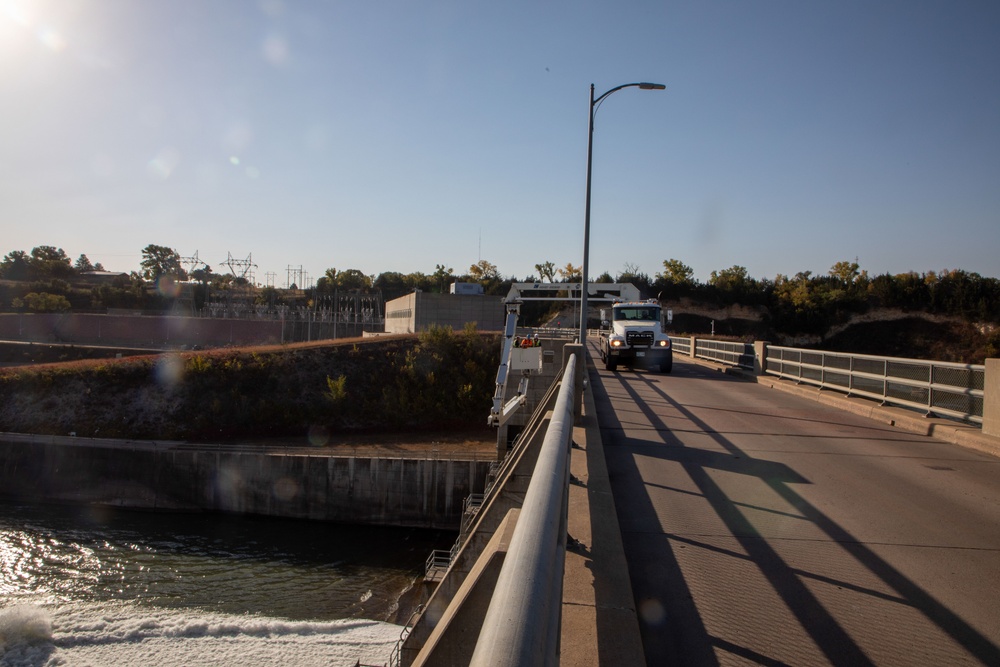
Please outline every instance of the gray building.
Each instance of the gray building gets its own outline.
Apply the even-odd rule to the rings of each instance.
[[[504,327],[505,315],[502,297],[497,296],[429,293],[419,291],[390,301],[385,304],[385,333],[414,333],[426,330],[432,325],[448,326],[457,331],[462,330],[468,322],[475,322],[479,331],[502,331]]]

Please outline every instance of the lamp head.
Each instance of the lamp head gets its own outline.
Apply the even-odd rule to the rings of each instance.
[[[664,90],[666,85],[662,84],[643,82],[638,84],[638,88],[645,90]]]

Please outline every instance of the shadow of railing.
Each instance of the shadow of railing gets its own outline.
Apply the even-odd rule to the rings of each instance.
[[[661,443],[668,446],[642,446],[641,456],[680,465],[690,482],[690,489],[658,487],[669,492],[701,497],[731,536],[737,548],[727,548],[703,536],[673,533],[669,525],[663,525],[665,540],[654,548],[646,546],[641,558],[655,566],[657,581],[675,598],[669,623],[640,623],[647,655],[663,661],[683,655],[684,665],[718,665],[717,648],[759,664],[782,664],[772,656],[763,655],[748,644],[740,645],[727,638],[712,636],[694,601],[694,591],[678,558],[677,547],[694,546],[711,553],[752,565],[830,664],[867,665],[875,663],[851,632],[814,591],[808,583],[821,582],[876,599],[912,608],[984,664],[1000,664],[1000,647],[794,489],[791,485],[811,482],[786,464],[754,457],[664,391],[658,379],[639,375],[604,377],[591,368],[590,379],[600,416],[602,434],[622,433],[621,437],[605,437],[606,450],[616,446],[639,446],[611,407],[606,382],[612,382],[634,401],[635,409],[653,428],[642,431],[645,445]],[[791,511],[782,513],[762,507],[791,521],[806,521],[883,584],[873,588],[818,571],[819,565],[806,571],[792,564],[760,532],[742,511],[752,506],[731,497],[716,478],[722,473],[736,473],[756,480],[787,504]],[[619,492],[627,494],[627,503],[651,520],[663,520],[656,512],[634,456],[615,457],[618,483],[614,485],[617,504]],[[684,419],[720,449],[716,451],[686,447],[632,384],[642,381],[669,409]],[[665,609],[645,607],[641,591],[635,590],[640,617],[664,620]],[[732,591],[732,601],[740,600],[741,592]],[[718,381],[740,382],[720,375]]]

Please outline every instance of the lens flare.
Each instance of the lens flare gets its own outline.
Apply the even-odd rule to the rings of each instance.
[[[160,357],[156,363],[155,372],[156,381],[163,386],[170,387],[179,384],[183,378],[184,368],[184,362],[178,355],[172,354],[168,354]]]
[[[174,277],[170,275],[162,275],[157,280],[156,286],[159,293],[161,295],[168,298],[176,298],[180,291],[180,286]]]
[[[313,446],[320,447],[325,446],[329,441],[329,433],[326,427],[319,425],[312,425],[308,431],[308,440]]]
[[[58,32],[51,28],[47,27],[39,28],[37,35],[39,42],[54,52],[60,52],[66,49],[66,41]]]
[[[648,625],[658,625],[662,624],[666,616],[664,607],[657,599],[644,599],[639,606],[639,614],[644,623]]]
[[[274,484],[273,491],[274,498],[283,502],[292,501],[298,494],[299,490],[299,486],[297,482],[287,477],[279,478]]]
[[[147,164],[147,172],[154,178],[160,180],[168,180],[180,162],[180,153],[174,149],[169,147],[165,147],[158,152]]]

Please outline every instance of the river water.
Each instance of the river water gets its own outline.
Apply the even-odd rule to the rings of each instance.
[[[403,628],[387,621],[399,619],[401,597],[415,585],[431,549],[450,547],[455,534],[444,531],[346,526],[340,524],[216,514],[169,514],[59,505],[31,505],[0,500],[0,666],[85,665],[241,665],[324,665],[385,664]]]

